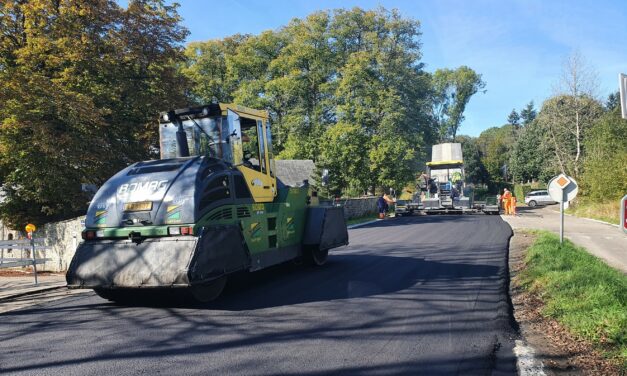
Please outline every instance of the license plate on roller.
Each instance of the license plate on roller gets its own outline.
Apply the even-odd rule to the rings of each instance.
[[[124,211],[127,212],[144,211],[148,211],[152,210],[152,202],[150,201],[146,201],[144,202],[133,202],[125,203],[124,206]]]

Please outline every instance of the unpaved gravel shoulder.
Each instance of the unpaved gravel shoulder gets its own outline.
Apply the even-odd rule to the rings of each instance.
[[[619,375],[618,368],[602,357],[600,353],[593,349],[592,345],[574,336],[559,323],[555,320],[545,317],[541,313],[544,304],[539,296],[522,290],[519,284],[518,273],[525,268],[524,258],[527,250],[533,243],[536,237],[533,233],[517,230],[510,241],[509,255],[510,281],[510,294],[513,306],[515,319],[519,325],[520,333],[526,343],[534,349],[536,358],[544,364],[544,372],[548,375]]]

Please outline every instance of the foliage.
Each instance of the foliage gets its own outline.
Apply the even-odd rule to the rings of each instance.
[[[535,119],[537,115],[537,113],[534,107],[534,105],[533,101],[530,101],[520,112],[520,118],[522,121],[522,126],[526,127],[527,126],[531,124]]]
[[[320,157],[320,165],[328,168],[330,172],[329,176],[328,189],[332,194],[340,194],[343,188],[348,187],[360,187],[367,186],[370,178],[368,148],[369,138],[361,128],[357,126],[343,123],[339,123],[327,129],[323,138],[323,142],[326,146],[323,150]]]
[[[461,142],[462,146],[462,152],[464,160],[465,179],[467,183],[478,184],[488,184],[490,181],[490,176],[483,162],[483,155],[481,150],[479,147],[477,138],[474,138],[466,136],[459,136],[457,141]]]
[[[522,287],[541,296],[545,305],[542,313],[559,321],[573,332],[588,340],[618,359],[622,364],[623,369],[627,369],[627,296],[627,276],[607,265],[581,248],[574,246],[568,239],[561,246],[557,236],[547,232],[541,232],[532,247],[528,249],[526,257],[527,268],[520,273],[519,277]]]
[[[518,127],[520,124],[521,117],[520,116],[516,111],[514,108],[507,119],[508,124],[510,124],[516,127]]]
[[[444,142],[449,139],[455,141],[457,131],[461,123],[464,119],[463,113],[467,104],[472,96],[485,88],[486,84],[482,79],[480,74],[478,74],[467,66],[461,66],[455,70],[447,69],[437,69],[432,78],[433,96],[433,112],[438,126],[440,142]]]
[[[501,127],[492,127],[482,132],[479,136],[477,142],[483,156],[482,161],[490,177],[490,181],[496,184],[508,181],[511,174],[508,163],[510,151],[514,143],[516,129],[513,125],[507,124]]]
[[[584,142],[586,153],[583,165],[584,169],[579,181],[581,188],[581,193],[586,197],[594,201],[600,201],[613,200],[618,202],[627,191],[627,120],[621,118],[620,105],[604,115],[589,129]]]
[[[513,195],[518,199],[518,202],[523,202],[524,198],[527,194],[528,193],[539,188],[536,184],[535,188],[532,184],[515,184],[514,187],[513,191]]]
[[[70,217],[85,210],[87,199],[81,191],[81,183],[101,184],[116,171],[132,162],[151,157],[156,143],[156,129],[149,126],[160,110],[184,103],[186,81],[178,74],[176,66],[181,60],[180,44],[188,33],[180,26],[176,6],[169,6],[159,0],[142,0],[130,1],[127,9],[122,9],[114,1],[100,0],[93,1],[73,0],[54,2],[41,0],[23,1],[13,0],[2,3],[0,22],[0,169],[0,183],[4,197],[0,207],[0,216],[6,223],[18,227],[29,221],[37,223]]]
[[[545,129],[538,122],[534,121],[520,130],[518,137],[512,148],[509,160],[510,171],[513,181],[518,182],[540,181],[546,183],[557,171],[550,162],[553,157],[553,151],[550,144],[547,139]]]
[[[425,154],[426,144],[434,142],[436,132],[431,116],[431,91],[429,75],[422,70],[419,21],[402,18],[398,12],[382,9],[370,10],[354,9],[316,12],[302,19],[294,19],[285,27],[257,35],[235,36],[224,39],[190,44],[185,52],[189,59],[182,71],[194,84],[191,94],[197,101],[224,100],[269,110],[272,118],[275,148],[281,159],[313,159],[320,168],[329,168],[334,191],[363,190],[377,186],[401,187],[411,180]],[[353,154],[343,151],[335,142],[339,143]]]
[[[617,90],[617,92],[609,94],[607,99],[605,105],[606,110],[611,111],[618,107],[620,108],[620,94]]]
[[[584,138],[588,130],[602,113],[602,107],[600,103],[591,97],[583,95],[578,96],[564,95],[559,95],[545,101],[539,114],[537,120],[548,136],[547,139],[554,154],[553,162],[560,171],[577,178],[581,172],[582,158],[584,151]]]
[[[571,205],[566,211],[566,213],[580,217],[597,219],[608,223],[620,225],[620,200],[614,199],[590,199],[585,196],[585,194],[583,194],[575,200],[574,205]]]

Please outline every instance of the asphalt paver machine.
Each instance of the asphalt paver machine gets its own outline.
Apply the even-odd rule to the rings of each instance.
[[[211,301],[221,293],[230,274],[240,271],[255,271],[290,260],[303,259],[314,265],[324,265],[330,249],[348,244],[348,235],[342,207],[309,206],[309,188],[306,182],[299,186],[286,186],[276,174],[268,113],[231,104],[211,104],[198,107],[180,109],[161,113],[159,120],[161,159],[132,164],[112,177],[99,189],[88,208],[81,242],[70,265],[66,278],[69,288],[91,288],[100,296],[113,301],[131,301],[145,291],[175,291],[201,301]]]
[[[466,188],[464,181],[464,165],[462,153],[462,148],[460,143],[445,143],[434,145],[432,149],[432,157],[430,162],[427,162],[427,172],[423,178],[425,181],[422,189],[424,193],[424,198],[422,198],[422,209],[426,214],[443,213],[462,213],[465,211],[473,211],[472,192],[471,188]]]

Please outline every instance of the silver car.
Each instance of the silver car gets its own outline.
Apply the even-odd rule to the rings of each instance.
[[[552,199],[549,195],[548,191],[544,190],[538,191],[532,191],[528,193],[525,197],[525,203],[530,207],[535,207],[541,205],[556,204],[557,202]]]

